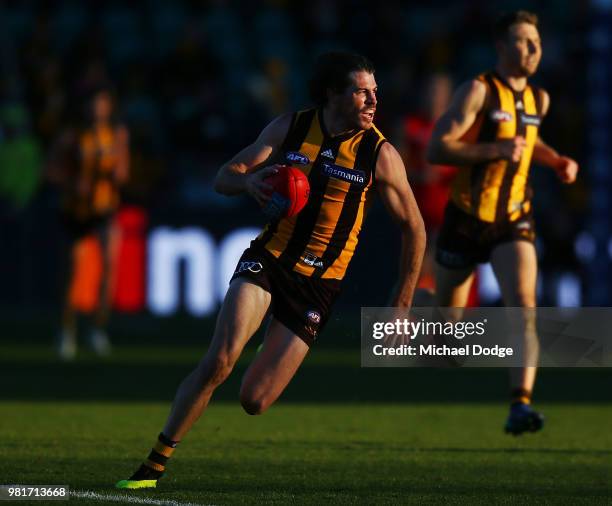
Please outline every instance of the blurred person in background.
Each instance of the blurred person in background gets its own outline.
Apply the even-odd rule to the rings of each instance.
[[[65,131],[52,150],[49,162],[49,178],[60,185],[62,192],[62,218],[68,237],[68,255],[66,269],[65,297],[61,330],[58,345],[58,355],[65,360],[74,359],[77,349],[77,314],[82,313],[92,315],[91,328],[88,333],[90,348],[99,355],[108,355],[112,348],[106,331],[114,282],[114,267],[119,237],[119,230],[112,220],[119,206],[121,186],[125,184],[129,175],[129,131],[117,120],[115,99],[109,86],[99,86],[86,102],[85,121],[81,128]]]
[[[537,264],[534,222],[532,212],[532,190],[528,182],[531,161],[553,168],[563,183],[574,183],[579,166],[573,159],[560,155],[540,138],[538,129],[550,106],[550,98],[546,91],[530,84],[528,80],[537,70],[542,54],[537,15],[524,11],[516,11],[500,17],[494,27],[495,43],[498,56],[496,67],[459,87],[449,107],[435,126],[428,153],[429,163],[456,165],[459,170],[453,182],[451,200],[446,208],[436,252],[436,302],[439,307],[465,308],[476,264],[490,261],[501,290],[505,306],[528,308],[516,325],[514,338],[521,340],[524,346],[523,367],[510,369],[511,405],[505,431],[514,435],[542,429],[544,417],[530,406],[540,348],[535,323]]]
[[[21,101],[12,99],[0,104],[0,242],[2,246],[0,266],[0,278],[8,300],[19,303],[19,307],[26,307],[35,300],[39,292],[39,280],[34,273],[36,261],[37,250],[31,246],[38,232],[38,225],[35,212],[35,200],[41,181],[42,150],[37,137],[32,134],[30,118],[27,109]]]
[[[0,214],[8,216],[18,215],[33,198],[40,182],[41,149],[36,137],[32,135],[29,125],[27,110],[20,102],[2,104],[0,108]]]
[[[425,78],[419,112],[408,115],[402,119],[400,138],[401,142],[400,152],[408,171],[408,176],[426,228],[428,240],[418,287],[434,291],[434,263],[435,243],[443,220],[444,210],[450,194],[450,185],[457,169],[447,165],[437,165],[428,163],[426,157],[427,148],[435,123],[448,107],[452,91],[452,83],[450,77],[443,73],[435,73]]]

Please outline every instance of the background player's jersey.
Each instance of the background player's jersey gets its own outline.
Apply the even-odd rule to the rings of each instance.
[[[515,91],[494,71],[476,77],[487,86],[487,99],[485,105],[478,115],[473,125],[461,139],[467,142],[484,143],[521,136],[526,139],[526,146],[518,163],[502,159],[461,168],[453,183],[451,199],[459,208],[483,221],[492,222],[508,220],[513,221],[530,210],[532,193],[528,180],[532,155],[542,117],[541,93],[539,89],[528,84],[522,92]]]
[[[269,223],[255,241],[266,249],[284,265],[304,275],[329,279],[342,279],[355,250],[364,217],[369,205],[377,155],[385,139],[376,127],[330,138],[321,119],[321,110],[312,109],[294,113],[290,129],[281,149],[279,163],[287,163],[299,168],[308,176],[310,187],[310,195],[307,205],[298,215]]]
[[[116,182],[115,171],[117,163],[117,155],[116,151],[117,135],[116,129],[112,127],[102,127],[94,129],[88,129],[82,134],[79,140],[81,164],[81,172],[91,183],[91,194],[80,205],[87,206],[88,215],[99,216],[108,215],[116,210],[119,204],[119,190]]]

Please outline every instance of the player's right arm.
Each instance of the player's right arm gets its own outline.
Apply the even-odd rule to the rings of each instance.
[[[472,80],[459,87],[452,100],[449,108],[440,118],[435,125],[429,145],[427,155],[429,163],[459,166],[491,161],[498,159],[507,159],[515,162],[519,161],[526,143],[524,138],[519,136],[490,143],[472,143],[461,140],[463,136],[473,125],[479,112],[484,108],[487,98],[487,86],[479,80]]]
[[[237,195],[245,192],[251,195],[260,205],[264,205],[269,199],[268,193],[273,189],[262,180],[278,171],[268,163],[279,150],[289,130],[292,116],[291,114],[285,114],[275,119],[267,125],[254,142],[242,150],[220,168],[217,174],[214,185],[215,191],[228,196]]]

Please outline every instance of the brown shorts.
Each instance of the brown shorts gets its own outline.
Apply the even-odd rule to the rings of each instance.
[[[243,254],[239,261],[232,279],[243,277],[248,279],[271,294],[271,312],[274,317],[308,344],[312,345],[328,320],[334,303],[340,291],[340,280],[330,279],[320,279],[308,277],[283,267],[273,255],[263,248],[251,245]]]
[[[517,220],[489,223],[481,220],[463,211],[450,201],[445,211],[443,224],[438,238],[436,252],[436,260],[440,265],[452,269],[459,269],[473,266],[478,263],[485,263],[489,261],[492,250],[498,245],[507,242],[523,240],[533,243],[535,239],[535,225],[531,211],[523,214]]]

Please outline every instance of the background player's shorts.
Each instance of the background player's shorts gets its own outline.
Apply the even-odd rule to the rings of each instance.
[[[61,215],[61,221],[64,226],[67,238],[71,243],[91,234],[96,234],[105,242],[108,235],[108,231],[112,222],[113,216],[111,215],[105,215],[93,216],[87,219],[81,220],[74,217],[71,213],[63,212]]]
[[[263,248],[251,245],[243,254],[239,261],[231,281],[239,277],[245,277],[271,294],[271,312],[274,317],[308,344],[312,345],[325,325],[330,315],[332,307],[340,291],[340,280],[312,278],[303,275],[283,267],[273,255]]]
[[[535,239],[535,225],[531,212],[525,213],[515,220],[496,223],[485,222],[463,211],[449,201],[445,211],[444,220],[437,243],[436,254],[436,260],[440,265],[452,269],[457,269],[471,267],[478,263],[484,263],[489,261],[492,250],[498,245],[507,242],[522,240],[533,243]]]

